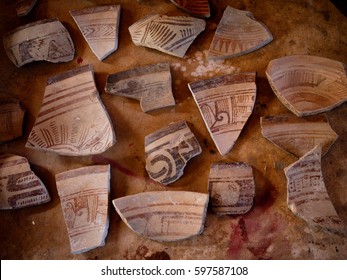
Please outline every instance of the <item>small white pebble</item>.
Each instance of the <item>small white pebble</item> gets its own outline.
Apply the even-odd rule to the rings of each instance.
[[[32,221],[32,225],[35,225],[35,221]]]

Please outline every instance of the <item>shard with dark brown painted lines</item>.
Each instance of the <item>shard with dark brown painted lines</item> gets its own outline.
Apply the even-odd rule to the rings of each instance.
[[[210,17],[210,8],[208,0],[190,0],[192,1],[186,0],[170,0],[174,5],[193,16],[197,17],[206,18]]]

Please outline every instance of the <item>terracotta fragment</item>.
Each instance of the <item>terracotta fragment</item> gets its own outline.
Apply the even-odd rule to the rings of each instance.
[[[301,118],[291,114],[285,114],[285,115],[261,117],[261,124],[263,136],[276,145],[299,158],[318,145],[321,144],[323,149],[322,154],[325,154],[338,137],[331,127],[325,115],[318,115],[305,118]]]
[[[204,120],[208,130],[215,144],[221,155],[225,155],[231,150],[240,134],[242,129],[252,112],[256,97],[256,85],[255,80],[256,76],[255,72],[221,76],[188,84],[190,90]]]
[[[318,145],[293,164],[284,169],[287,180],[287,203],[292,212],[304,220],[311,225],[320,227],[326,230],[341,233],[346,229],[342,221],[339,217],[330,199],[325,186],[321,169],[321,146]]]
[[[285,106],[295,114],[300,117],[324,112],[332,109],[347,101],[347,86],[346,65],[340,62],[326,58],[307,55],[294,55],[284,57],[270,61],[266,73],[267,77],[272,88],[277,96]]]
[[[17,155],[8,154],[0,156],[0,209],[15,209],[37,205],[49,202],[51,199],[49,194],[44,184],[35,174],[31,169],[27,159]]]
[[[53,152],[63,155],[77,156],[98,154],[103,152],[115,144],[116,140],[112,125],[108,115],[101,101],[95,85],[93,70],[90,65],[86,65],[55,76],[48,79],[45,91],[43,103],[33,128],[26,143],[26,147]]]
[[[251,12],[247,11],[238,10],[228,6],[225,10],[219,23],[211,44],[209,49],[208,58],[211,59],[226,59],[232,57],[239,56],[256,50],[271,42],[273,39],[272,35],[268,29],[263,23],[256,21],[256,20]]]
[[[80,168],[56,174],[56,184],[67,229],[72,253],[76,254],[85,252],[100,246],[104,246],[106,237],[108,232],[109,222],[109,205],[110,183],[110,169],[109,165],[94,165]]]
[[[15,1],[14,5],[17,12],[17,16],[24,16],[28,15],[31,11],[32,9],[35,5],[37,1],[38,0],[15,0]]]
[[[208,0],[170,0],[174,5],[193,16],[202,18],[206,18],[210,17],[210,9]]]
[[[136,22],[128,28],[132,39],[135,45],[149,47],[174,56],[183,57],[189,47],[197,36],[205,29],[206,23],[203,19],[199,19],[191,17],[179,16],[168,16],[155,14],[157,15],[150,15]]]
[[[152,179],[165,185],[172,183],[181,177],[187,162],[192,158],[200,154],[202,150],[196,138],[189,128],[185,121],[179,121],[169,125],[169,126],[158,130],[150,134],[145,137],[145,145],[146,169],[149,175]]]
[[[215,213],[220,215],[231,214],[243,214],[248,212],[253,207],[253,200],[255,193],[255,187],[252,167],[245,163],[216,163],[211,166],[209,178],[209,191],[212,202],[212,208]]]
[[[110,5],[106,6],[99,6],[76,11],[70,11],[71,16],[72,16],[83,35],[88,44],[92,50],[99,60],[102,60],[112,53],[117,50],[118,46],[118,42],[119,26],[121,6],[119,5]]]
[[[209,198],[207,194],[184,191],[160,191],[156,192],[147,192],[123,197],[113,200],[113,204],[117,212],[130,229],[140,235],[150,239],[164,242],[171,241],[176,241],[189,238],[202,233],[203,231]]]
[[[18,67],[20,67],[28,63],[35,61],[46,61],[55,63],[71,61],[74,57],[74,51],[75,53],[73,42],[67,30],[59,20],[55,19],[45,19],[22,26],[6,34],[3,39],[4,48],[11,61]]]
[[[130,70],[117,73],[107,76],[106,92],[111,94],[128,97],[134,99],[140,100],[141,107],[144,112],[175,105],[175,100],[172,91],[170,67],[169,63],[160,63],[142,67],[138,67]]]

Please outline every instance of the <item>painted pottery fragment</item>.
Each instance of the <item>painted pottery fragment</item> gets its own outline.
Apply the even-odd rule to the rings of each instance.
[[[111,122],[97,91],[94,80],[93,68],[89,65],[86,65],[55,76],[48,79],[42,105],[34,126],[29,137],[25,147],[54,152],[63,155],[78,156],[98,154],[103,152],[115,144],[116,140]]]
[[[242,129],[252,112],[256,97],[256,84],[255,80],[256,76],[255,72],[237,74],[220,76],[187,84],[190,90],[204,120],[208,130],[215,144],[221,155],[225,155],[231,150],[240,134]]]
[[[342,221],[339,217],[330,199],[325,186],[321,169],[321,146],[319,144],[297,161],[284,169],[287,180],[287,200],[288,206],[292,212],[304,220],[310,225],[317,226],[329,231],[340,233],[344,232],[346,229]]]
[[[158,191],[154,192],[147,192],[123,197],[113,200],[113,204],[117,212],[130,229],[136,233],[149,239],[165,242],[170,241],[176,241],[189,238],[193,236],[201,234],[203,232],[208,203],[209,198],[207,194],[184,191]]]
[[[253,207],[253,200],[255,193],[255,187],[252,167],[245,163],[216,163],[211,166],[208,185],[209,187],[209,191],[212,202],[212,209],[215,213],[220,215],[229,214],[243,214],[248,212]]]
[[[145,112],[161,108],[175,105],[175,100],[172,91],[170,67],[169,63],[160,63],[142,67],[138,67],[130,70],[113,74],[107,77],[106,88],[106,92],[111,94],[128,97],[130,98],[139,100],[143,111]]]
[[[8,141],[22,136],[23,126],[23,121],[25,113],[24,108],[20,104],[19,100],[14,98],[10,98],[0,97],[0,123],[3,125],[0,125],[0,143]]]
[[[322,143],[322,154],[325,154],[336,140],[338,136],[331,127],[325,115],[320,115],[303,118],[290,114],[283,115],[261,117],[261,124],[263,136],[276,145],[299,158],[301,157],[316,146]]]
[[[284,57],[270,61],[266,73],[267,77],[272,88],[277,96],[286,107],[298,116],[302,116],[311,115],[324,112],[332,109],[347,101],[347,86],[346,65],[340,62],[326,58],[307,55],[295,55]]]
[[[208,58],[211,59],[226,59],[232,57],[239,56],[256,50],[264,46],[273,40],[272,34],[264,24],[256,20],[251,12],[235,9],[229,6],[225,10],[216,30],[216,31],[209,49]]]
[[[17,12],[17,16],[25,16],[29,14],[30,13],[32,9],[35,5],[37,1],[38,0],[15,0],[14,6]]]
[[[108,232],[109,222],[109,206],[110,184],[110,169],[109,165],[95,165],[71,170],[56,174],[56,184],[67,229],[72,253],[76,254],[85,252],[100,246],[104,246],[106,237]]]
[[[196,138],[189,128],[185,121],[179,121],[169,125],[150,134],[145,137],[145,145],[146,169],[149,175],[152,179],[165,185],[172,183],[181,177],[187,162],[192,158],[200,154],[202,150]]]
[[[202,18],[206,18],[210,17],[210,9],[208,0],[189,0],[191,1],[185,0],[170,0],[174,5],[193,16]]]
[[[102,60],[112,53],[117,50],[118,46],[118,42],[119,26],[121,6],[119,5],[109,5],[107,6],[98,6],[81,10],[75,11],[70,11],[71,16],[72,16],[83,35],[88,44],[92,50],[99,60]]]
[[[189,47],[197,36],[205,29],[206,23],[203,19],[199,19],[191,17],[181,16],[169,16],[156,14],[154,15],[150,15],[136,22],[128,28],[132,39],[135,45],[149,47],[174,56],[183,57]]]
[[[73,42],[67,30],[59,20],[55,19],[45,19],[22,26],[6,34],[3,39],[4,48],[11,61],[18,67],[34,61],[46,61],[55,63],[71,61],[74,57],[74,51],[75,53]]]
[[[27,159],[17,155],[7,154],[0,156],[0,209],[16,209],[31,206],[38,205],[49,202],[51,199],[49,194],[44,184],[35,174],[31,169]]]

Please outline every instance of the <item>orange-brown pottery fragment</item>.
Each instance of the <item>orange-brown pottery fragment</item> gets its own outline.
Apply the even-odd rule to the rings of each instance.
[[[14,6],[17,12],[17,16],[25,16],[29,14],[32,9],[35,5],[37,1],[38,0],[15,0]]]
[[[193,16],[202,18],[206,18],[210,17],[210,9],[208,0],[170,0],[174,5]]]

